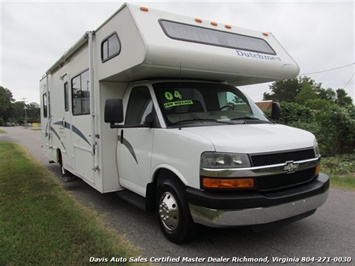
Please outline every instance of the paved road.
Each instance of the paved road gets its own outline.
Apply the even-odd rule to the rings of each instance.
[[[125,236],[131,243],[139,248],[143,257],[150,259],[154,257],[167,260],[180,258],[180,266],[184,256],[194,260],[196,257],[204,259],[204,264],[216,265],[216,263],[207,263],[210,256],[217,259],[226,258],[230,260],[222,265],[237,265],[241,263],[232,263],[233,258],[263,258],[267,257],[272,265],[281,264],[272,262],[273,258],[277,257],[285,259],[290,259],[306,257],[310,260],[326,257],[352,257],[352,262],[344,265],[355,265],[355,192],[346,191],[338,189],[331,189],[328,201],[312,216],[292,224],[286,225],[273,230],[255,233],[247,228],[221,229],[202,228],[196,240],[190,243],[179,246],[171,243],[164,238],[161,233],[154,215],[145,213],[116,197],[114,193],[110,194],[101,194],[80,180],[62,185],[79,201],[84,205],[92,207],[98,212],[104,214],[104,220],[108,227],[114,229],[117,233]],[[9,133],[0,135],[0,140],[10,139],[21,143],[30,153],[58,176],[60,175],[60,167],[56,164],[49,164],[40,147],[40,131],[34,131],[17,127],[3,128]],[[307,263],[288,263],[288,265],[339,265],[340,263],[331,262],[325,263],[309,262]],[[189,265],[203,265],[196,263],[189,263]],[[169,265],[173,263],[164,263],[160,265]],[[252,263],[244,263],[245,266]]]

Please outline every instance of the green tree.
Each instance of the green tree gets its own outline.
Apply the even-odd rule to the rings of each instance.
[[[349,154],[354,153],[355,149],[355,105],[349,105],[345,107],[342,107],[335,104],[329,104],[327,107],[315,113],[315,118],[314,120],[318,122],[320,126],[318,132],[315,133],[320,144],[322,153],[325,155]]]
[[[27,118],[28,122],[32,123],[35,122],[40,122],[40,107],[38,103],[33,102],[27,105]]]
[[[305,101],[304,106],[310,108],[312,110],[321,110],[325,108],[330,104],[334,104],[334,103],[328,100],[322,99],[316,98],[318,99],[309,99]]]
[[[338,89],[336,90],[337,100],[337,104],[340,106],[347,106],[352,105],[352,99],[347,93],[344,89]]]
[[[303,103],[307,97],[307,93],[312,93],[313,100],[318,97],[316,96],[321,89],[321,83],[317,83],[309,77],[306,76],[302,77],[284,80],[278,81],[273,83],[269,88],[273,93],[263,93],[263,100],[272,100],[282,102],[280,101],[291,102],[296,102],[296,96],[301,93],[303,89],[307,90],[300,95],[298,100]]]
[[[301,89],[297,95],[295,97],[295,101],[296,103],[301,105],[305,105],[306,102],[310,100],[314,100],[318,98],[316,91],[312,88],[311,84],[306,82],[301,84]]]
[[[25,104],[25,102],[21,101],[16,102],[13,98],[12,92],[8,89],[0,86],[0,125],[4,125],[7,121],[8,122],[19,124],[23,123],[25,119],[25,115],[27,112],[27,122],[40,122],[40,107],[38,103],[33,102],[29,104]],[[26,112],[25,110],[26,107]]]
[[[335,102],[337,97],[336,98],[336,94],[334,90],[330,88],[326,89],[320,88],[316,90],[318,95],[318,98],[322,100],[326,100],[331,102]]]
[[[295,126],[295,123],[299,123],[300,122],[304,123],[308,123],[312,121],[313,117],[311,109],[307,107],[298,104],[296,103],[282,102],[280,103],[282,111],[281,116],[281,117],[279,122],[286,125]]]
[[[27,122],[31,123],[34,122],[39,122],[40,120],[40,108],[38,104],[36,103],[25,104],[23,101],[17,101],[12,104],[11,109],[11,116],[9,117],[9,121],[13,123],[19,124],[23,124],[26,119],[26,114],[27,116]]]
[[[289,102],[293,102],[296,96],[299,92],[301,90],[301,86],[298,79],[294,78],[295,79],[290,79],[278,81],[269,86],[269,89],[273,92],[271,93],[266,93],[266,91],[263,95],[263,99],[265,100],[282,101]]]
[[[321,83],[317,83],[309,77],[305,76],[303,77],[299,77],[299,81],[302,87],[303,86],[304,86],[308,84],[309,85],[316,91],[318,91],[322,88],[322,84]]]
[[[7,122],[11,112],[11,105],[13,101],[14,101],[13,96],[10,90],[1,86],[0,87],[0,124],[2,124],[5,122]]]
[[[21,124],[22,124],[25,118],[25,110],[24,112],[25,103],[22,101],[16,101],[18,102],[14,102],[11,107],[11,115],[9,119],[12,123]]]
[[[348,96],[345,90],[339,89],[335,91],[331,88],[325,89],[321,88],[321,83],[317,83],[308,77],[301,77],[301,78],[278,82],[273,83],[271,87],[273,94],[264,94],[264,99],[278,100],[288,98],[285,101],[281,102],[282,112],[280,123],[304,129],[315,134],[320,145],[321,149],[321,153],[325,156],[331,156],[341,154],[354,153],[355,149],[355,107],[350,96]],[[287,88],[289,84],[288,90],[293,93],[285,97]]]

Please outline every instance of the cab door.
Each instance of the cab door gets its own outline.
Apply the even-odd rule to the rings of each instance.
[[[146,185],[149,182],[151,169],[151,160],[153,144],[153,138],[155,130],[151,125],[147,125],[147,120],[155,114],[154,108],[150,91],[147,86],[140,86],[132,88],[127,105],[124,127],[119,130],[118,159],[119,182],[121,186],[143,196],[145,195]]]

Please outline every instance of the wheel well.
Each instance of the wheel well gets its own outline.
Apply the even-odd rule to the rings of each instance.
[[[180,180],[176,174],[171,171],[167,169],[159,169],[155,174],[153,178],[153,182],[152,182],[147,185],[146,198],[146,210],[149,211],[153,211],[155,210],[155,206],[156,194],[158,186],[162,183],[163,180],[168,178],[170,179],[174,179],[175,181],[180,183],[185,186],[181,180]]]

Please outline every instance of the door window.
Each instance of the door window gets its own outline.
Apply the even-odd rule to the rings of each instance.
[[[45,94],[47,93],[43,94],[43,105],[42,103],[43,111],[43,115],[46,119],[47,118],[48,114],[47,115],[48,107],[47,98],[47,94]]]
[[[64,85],[64,105],[65,111],[69,111],[69,87],[68,82],[65,82]]]
[[[151,96],[148,88],[144,86],[139,86],[141,87],[136,87],[132,90],[129,101],[127,109],[127,111],[125,123],[127,125],[144,125],[144,124],[146,120],[147,116],[151,114],[153,110],[153,106]]]

